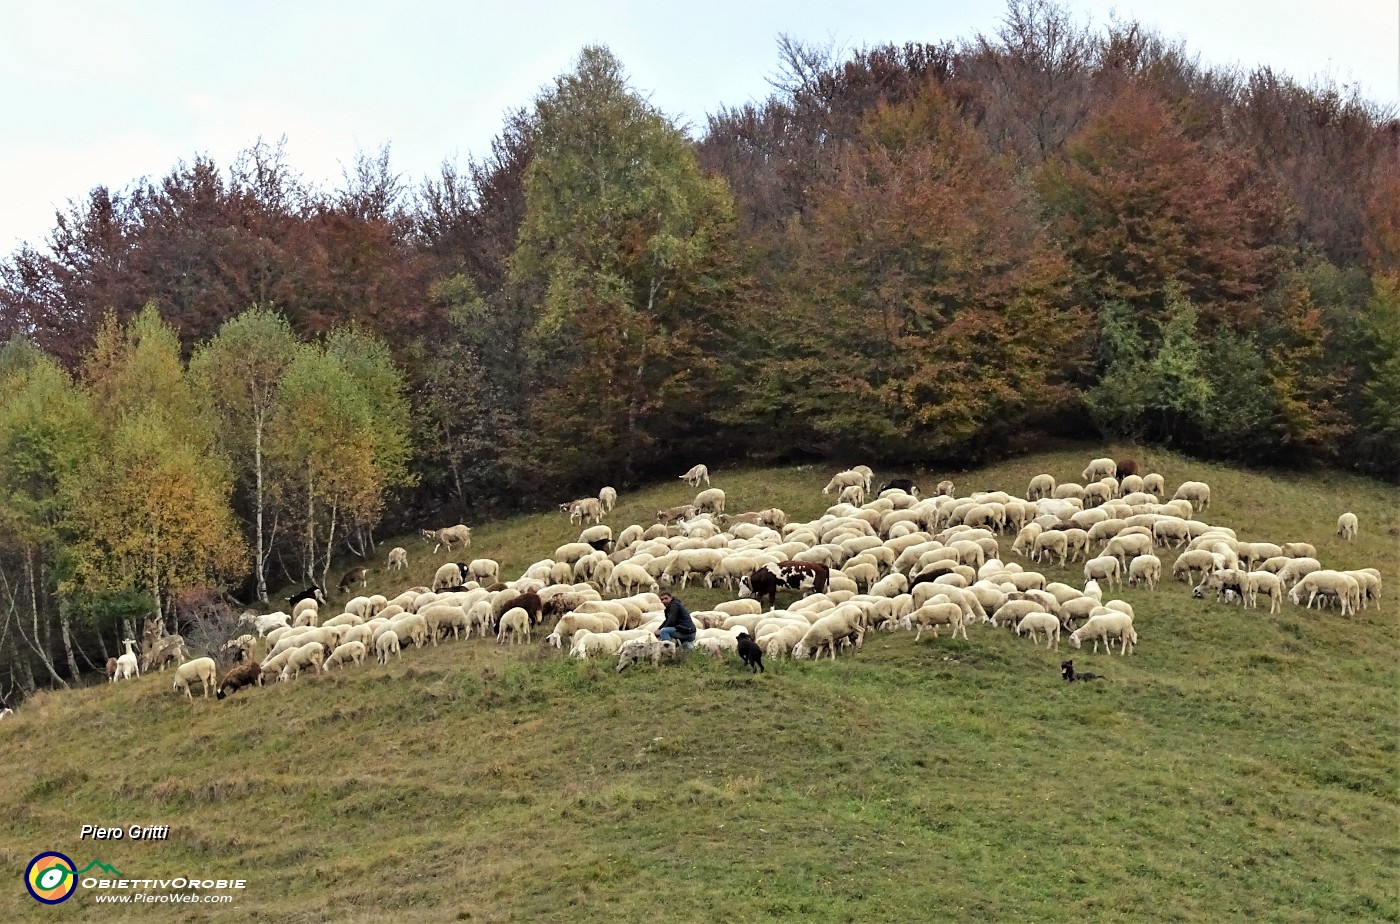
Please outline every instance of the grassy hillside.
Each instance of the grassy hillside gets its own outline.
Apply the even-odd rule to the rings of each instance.
[[[171,693],[168,674],[42,698],[0,725],[0,863],[14,878],[0,896],[0,920],[613,921],[1383,921],[1400,919],[1396,596],[1400,591],[1400,491],[1344,475],[1278,477],[1138,453],[1172,487],[1189,476],[1210,482],[1216,497],[1204,518],[1237,528],[1242,538],[1314,542],[1327,566],[1381,568],[1387,583],[1384,604],[1353,617],[1286,606],[1281,615],[1192,600],[1183,584],[1122,594],[1135,605],[1141,644],[1129,658],[1038,648],[1005,632],[974,625],[969,641],[877,634],[858,655],[821,663],[770,662],[766,676],[697,656],[679,666],[615,673],[610,662],[569,662],[540,645],[505,650],[481,639],[404,652],[403,660],[189,704]],[[58,849],[81,864],[100,858],[129,876],[188,875],[245,877],[249,887],[228,906],[98,907],[84,891],[55,909],[34,904],[17,882],[32,855]],[[820,513],[828,468],[716,473],[733,512],[777,504],[799,519]],[[577,534],[558,513],[477,526],[471,555],[498,557],[511,575]],[[1019,494],[1039,470],[1074,481],[1093,450],[1033,456],[969,473],[919,472],[926,486],[951,475],[961,491],[999,487]],[[694,495],[680,481],[626,496],[610,523],[617,527]],[[78,842],[82,823],[172,825],[167,842]],[[371,587],[389,591],[426,579],[447,556],[406,538],[413,568],[403,580],[377,573]],[[1105,682],[1064,685],[1057,667],[1068,656]],[[1332,536],[1337,514],[1357,512],[1363,532],[1353,544]],[[692,609],[712,604],[720,592],[686,591]]]

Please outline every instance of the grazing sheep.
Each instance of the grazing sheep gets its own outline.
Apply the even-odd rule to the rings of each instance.
[[[693,506],[697,512],[712,512],[716,514],[724,514],[726,497],[724,490],[717,488],[710,488],[697,494]]]
[[[1307,574],[1322,570],[1320,562],[1315,558],[1295,558],[1290,560],[1279,570],[1278,575],[1285,588],[1290,587]]]
[[[1317,554],[1316,547],[1312,544],[1300,542],[1283,543],[1280,551],[1282,556],[1290,559],[1307,558],[1316,558]]]
[[[1025,496],[1028,501],[1033,501],[1052,496],[1057,486],[1056,480],[1052,475],[1044,473],[1035,476],[1031,479]]]
[[[866,486],[858,484],[848,486],[843,488],[838,499],[838,503],[849,503],[858,506],[864,504],[866,495]]]
[[[498,623],[498,629],[497,640],[498,644],[505,644],[509,636],[512,645],[521,642],[522,638],[527,643],[530,638],[530,615],[523,607],[513,607],[502,614]]]
[[[858,485],[864,488],[868,483],[866,475],[862,472],[851,470],[845,470],[834,475],[821,492],[825,495],[835,490],[839,492],[850,486]]]
[[[324,662],[321,667],[323,672],[328,672],[332,666],[345,664],[352,661],[358,666],[363,664],[367,654],[366,646],[362,642],[356,641],[351,641],[338,646]]]
[[[126,648],[125,653],[116,659],[115,671],[110,677],[109,682],[132,678],[140,678],[140,669],[137,657],[133,649],[135,641],[131,639],[127,639],[122,642]]]
[[[934,637],[938,637],[938,629],[940,625],[949,625],[952,629],[952,637],[956,638],[959,633],[967,640],[966,624],[962,608],[956,603],[929,602],[916,611],[901,618],[898,622],[899,627],[907,630],[917,628],[914,642],[918,642],[924,629],[931,629]]]
[[[1257,599],[1261,592],[1270,600],[1270,615],[1275,614],[1281,611],[1284,594],[1282,584],[1277,575],[1264,571],[1248,573],[1245,584],[1245,590],[1247,597],[1247,606],[1257,608],[1258,604]]]
[[[426,542],[435,542],[433,554],[437,553],[439,548],[446,544],[448,553],[451,554],[453,543],[461,543],[464,548],[470,548],[471,542],[471,528],[461,523],[454,526],[441,528],[434,530],[422,529],[421,534]]]
[[[463,577],[459,565],[453,562],[448,562],[438,568],[432,582],[432,590],[436,592],[444,589],[463,586]]]
[[[207,697],[215,685],[216,663],[213,658],[203,657],[180,664],[175,670],[173,689],[176,693],[184,692],[188,699],[192,700],[191,685],[196,681],[203,683],[203,696]]]
[[[1117,558],[1110,556],[1099,556],[1086,562],[1084,568],[1084,577],[1086,581],[1092,579],[1106,581],[1110,587],[1121,586],[1120,571],[1120,563]]]
[[[1116,462],[1110,458],[1098,458],[1091,461],[1081,475],[1082,479],[1086,482],[1092,482],[1106,476],[1114,476],[1117,470]]]
[[[1023,617],[1016,627],[1016,634],[1020,636],[1027,633],[1031,634],[1034,643],[1038,646],[1038,631],[1045,631],[1047,640],[1047,648],[1051,648],[1053,639],[1053,647],[1056,651],[1059,645],[1061,625],[1060,619],[1055,616],[1045,612],[1032,612]]]
[[[658,524],[667,525],[674,522],[693,518],[697,512],[693,503],[664,509],[657,512],[656,519]]]
[[[262,637],[275,629],[289,626],[292,618],[287,613],[277,612],[255,616],[250,619],[240,619],[240,623],[251,622],[257,633],[258,637]]]
[[[1355,577],[1334,570],[1317,570],[1304,575],[1289,593],[1289,598],[1295,605],[1299,604],[1303,593],[1308,593],[1307,608],[1311,608],[1314,601],[1326,596],[1335,597],[1339,602],[1342,614],[1355,613],[1360,601],[1360,584]]]
[[[1159,496],[1163,495],[1165,490],[1165,481],[1162,475],[1155,473],[1151,473],[1143,476],[1142,491]]]
[[[315,672],[323,663],[325,656],[326,646],[318,641],[310,641],[291,650],[287,659],[278,677],[279,682],[287,682],[297,678],[304,667]]]
[[[390,653],[401,658],[401,651],[398,636],[394,631],[388,630],[379,635],[375,642],[377,661],[381,664],[387,664]]]
[[[1359,530],[1359,522],[1357,517],[1354,513],[1346,512],[1338,517],[1336,535],[1342,539],[1347,541],[1355,539]]]
[[[1135,557],[1129,564],[1128,577],[1129,586],[1135,586],[1140,582],[1145,582],[1149,590],[1155,590],[1158,583],[1161,579],[1162,565],[1160,560],[1156,555],[1146,554]]]
[[[263,686],[263,672],[261,666],[255,662],[249,662],[227,672],[217,688],[216,699],[222,700],[237,690],[246,686]]]
[[[146,654],[146,662],[143,666],[143,670],[150,671],[153,666],[163,671],[168,663],[182,664],[186,661],[188,654],[183,638],[177,635],[162,637],[157,643],[148,648]]]
[[[1173,496],[1172,500],[1186,500],[1192,503],[1196,509],[1208,507],[1210,503],[1211,493],[1210,487],[1205,482],[1188,481],[1182,483]]]
[[[1214,569],[1214,561],[1211,551],[1202,549],[1184,551],[1179,555],[1172,569],[1173,577],[1182,579],[1188,584],[1192,584],[1198,580],[1203,580],[1207,574]],[[1194,575],[1197,571],[1201,572],[1199,578]]]
[[[1111,654],[1111,642],[1114,637],[1120,639],[1120,656],[1137,644],[1137,636],[1132,623],[1132,618],[1124,613],[1114,611],[1096,613],[1082,626],[1070,634],[1071,644],[1077,649],[1081,648],[1084,640],[1093,639],[1095,654],[1101,638],[1104,642],[1107,652]]]
[[[708,470],[706,466],[702,464],[697,464],[687,472],[679,478],[694,487],[698,487],[699,482],[703,479],[707,485],[711,483]]]
[[[605,512],[611,512],[615,507],[618,497],[616,489],[610,486],[605,486],[600,491],[598,497],[599,502],[603,505]]]
[[[474,559],[467,566],[463,576],[465,581],[475,580],[484,585],[495,583],[499,580],[500,566],[495,560],[487,559]]]
[[[1121,479],[1127,476],[1137,476],[1139,473],[1139,464],[1134,458],[1125,458],[1119,460],[1115,463],[1116,471],[1116,477]]]
[[[936,496],[945,496],[950,497],[955,496],[955,485],[953,481],[949,480],[943,480],[938,483],[936,487]],[[913,490],[909,492],[917,497],[917,490]]]
[[[387,567],[396,571],[405,569],[408,565],[407,551],[402,547],[395,547],[388,553]]]

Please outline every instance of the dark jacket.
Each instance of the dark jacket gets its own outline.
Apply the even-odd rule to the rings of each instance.
[[[677,630],[675,634],[680,640],[687,641],[693,639],[697,631],[693,621],[687,609],[679,599],[673,597],[670,603],[666,606],[664,622],[661,628],[673,627]]]

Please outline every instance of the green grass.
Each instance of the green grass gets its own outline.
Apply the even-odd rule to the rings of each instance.
[[[968,641],[879,634],[856,656],[819,663],[769,662],[766,676],[697,656],[678,666],[615,673],[610,662],[569,662],[539,645],[506,650],[479,640],[405,652],[401,661],[190,704],[170,693],[168,675],[42,697],[0,725],[0,860],[15,878],[0,896],[0,920],[559,921],[1391,921],[1400,919],[1396,595],[1400,579],[1400,491],[1346,475],[1290,476],[1249,472],[1137,452],[1172,487],[1189,476],[1210,482],[1216,499],[1204,518],[1237,528],[1242,538],[1315,542],[1325,565],[1380,567],[1388,584],[1382,604],[1353,617],[1286,606],[1281,615],[1192,600],[1181,583],[1130,593],[1142,641],[1129,658],[1073,652],[1078,667],[1107,675],[1105,683],[1064,685],[1057,653],[980,625]],[[250,887],[231,905],[103,909],[82,893],[59,908],[38,907],[16,882],[33,854],[50,849],[111,863],[129,876],[202,874],[246,877]],[[828,468],[716,473],[732,512],[777,504],[799,519],[820,513]],[[477,526],[471,555],[498,557],[511,575],[578,533],[557,513]],[[963,490],[999,487],[1017,493],[1042,469],[1071,481],[1098,447],[1019,459],[970,473],[920,472],[925,485],[951,474]],[[616,528],[694,495],[680,481],[629,495],[610,521]],[[167,843],[78,842],[81,823],[172,825]],[[426,581],[447,555],[406,539],[413,563],[406,579],[376,575],[377,590]],[[1362,519],[1360,539],[1343,544],[1332,535],[1337,514],[1348,508]],[[692,609],[712,605],[720,591],[686,590]]]

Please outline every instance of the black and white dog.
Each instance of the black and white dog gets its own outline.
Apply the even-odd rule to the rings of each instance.
[[[1099,675],[1087,672],[1083,673],[1078,672],[1074,669],[1072,659],[1062,662],[1061,668],[1063,679],[1068,682],[1081,681],[1088,681],[1101,679]]]
[[[740,632],[737,637],[737,650],[744,664],[750,667],[752,673],[761,672],[766,672],[762,662],[762,651],[759,645],[745,632]]]

